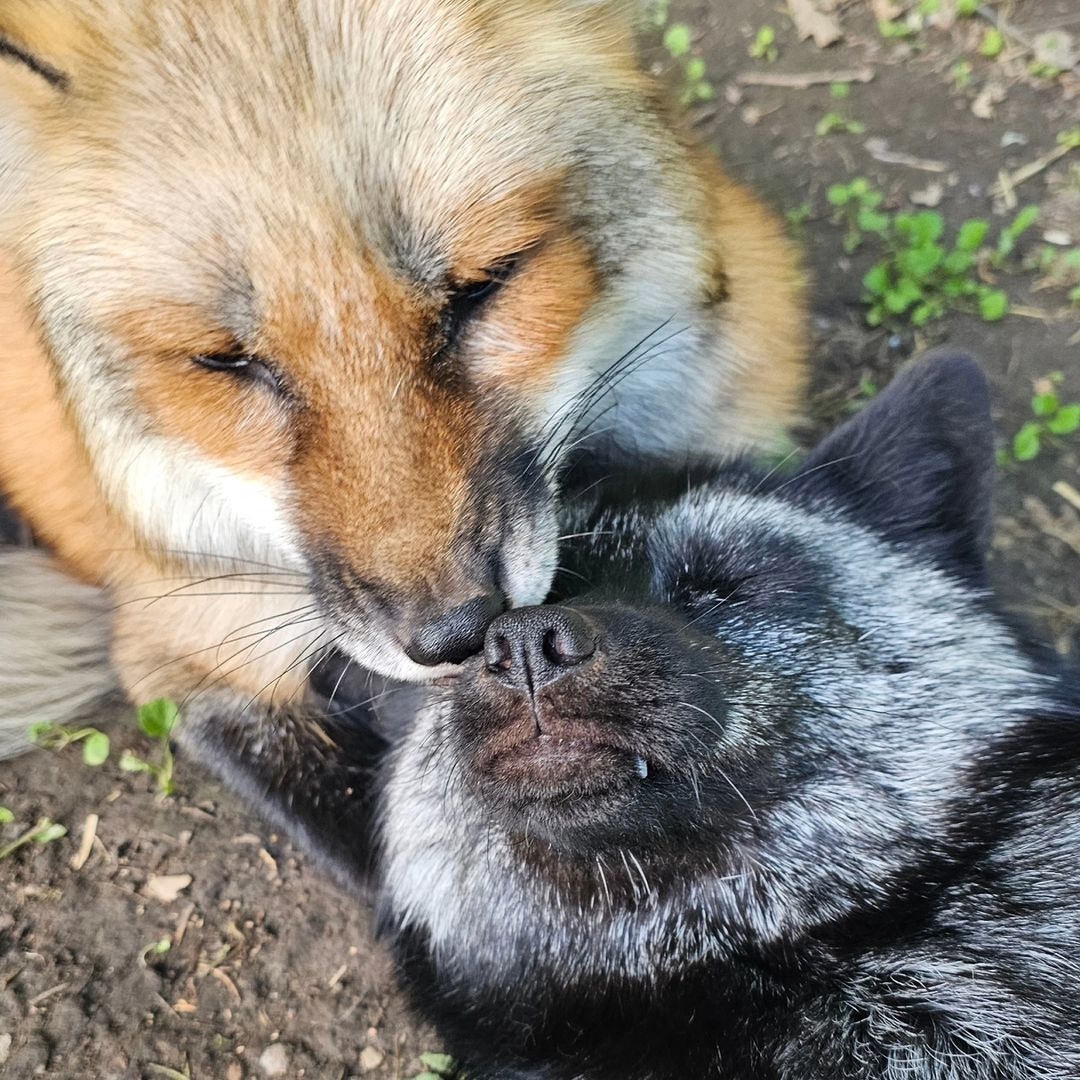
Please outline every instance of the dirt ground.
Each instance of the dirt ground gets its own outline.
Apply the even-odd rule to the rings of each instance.
[[[76,749],[0,765],[0,802],[24,825],[45,816],[67,825],[70,835],[44,846],[32,845],[0,863],[0,1073],[5,1077],[109,1078],[412,1077],[421,1072],[420,1052],[438,1049],[432,1034],[412,1024],[391,983],[386,958],[371,939],[366,911],[327,882],[291,847],[183,760],[178,763],[176,798],[160,803],[148,778],[82,766]],[[884,194],[890,211],[931,202],[953,228],[967,217],[987,218],[993,233],[1016,214],[990,193],[1001,172],[1012,174],[1054,150],[1056,134],[1080,122],[1080,77],[1032,77],[1027,53],[1010,36],[1001,56],[985,58],[978,49],[989,24],[977,17],[925,28],[909,39],[884,39],[865,0],[834,4],[844,38],[827,48],[799,41],[783,3],[758,0],[671,3],[669,19],[693,28],[691,56],[702,58],[715,96],[693,110],[698,131],[720,148],[732,172],[754,184],[779,210],[805,220],[793,225],[814,276],[815,379],[808,430],[819,430],[848,413],[916,348],[943,341],[980,354],[993,381],[1003,442],[1030,419],[1033,385],[1054,370],[1064,373],[1061,397],[1080,401],[1080,308],[1069,308],[1064,289],[1039,288],[1040,275],[1020,264],[1043,244],[1043,235],[1080,247],[1080,149],[1063,155],[1016,188],[1017,205],[1038,204],[1044,212],[1000,282],[1013,300],[1013,313],[992,325],[956,312],[920,331],[866,329],[860,297],[872,250],[846,256],[825,195],[829,185],[863,175]],[[995,574],[1008,601],[1063,653],[1080,656],[1080,444],[1080,433],[1044,449],[1034,461],[1001,468]],[[1075,0],[1022,0],[997,7],[1024,34],[1066,29],[1080,47],[1080,15]],[[840,100],[826,83],[809,87],[754,85],[755,80],[809,72],[867,74]],[[772,62],[750,58],[749,45],[764,24],[774,27],[779,56]],[[864,125],[863,132],[818,135],[814,127],[831,110]],[[80,870],[72,865],[88,815],[97,815],[96,837]],[[112,729],[116,748],[147,749],[131,722]],[[657,46],[660,74],[679,84],[683,69]],[[968,86],[957,89],[954,64],[969,61]],[[13,824],[0,827],[0,847],[17,833]]]

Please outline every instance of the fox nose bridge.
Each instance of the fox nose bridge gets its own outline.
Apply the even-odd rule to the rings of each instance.
[[[484,644],[486,630],[493,619],[506,609],[506,598],[501,589],[496,588],[439,614],[421,625],[405,648],[406,653],[414,662],[426,666],[460,663],[480,651]]]
[[[496,618],[487,629],[484,642],[484,658],[488,671],[509,688],[532,695],[541,688],[557,681],[590,660],[596,654],[597,638],[593,627],[583,615],[569,608],[550,606],[513,609]]]

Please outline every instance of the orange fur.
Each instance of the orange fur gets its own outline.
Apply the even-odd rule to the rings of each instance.
[[[350,651],[389,674],[422,677],[401,651],[418,625],[498,584],[524,603],[543,598],[556,552],[546,485],[516,486],[522,467],[501,460],[539,441],[571,397],[635,342],[672,317],[694,332],[677,374],[646,366],[621,386],[615,445],[648,456],[720,455],[767,439],[795,415],[802,385],[803,307],[795,260],[773,217],[671,128],[636,54],[630,2],[557,0],[247,0],[225,5],[206,0],[10,0],[0,8],[0,34],[66,78],[60,88],[11,57],[0,57],[0,235],[22,275],[0,272],[0,486],[71,570],[108,588],[119,604],[114,657],[130,693],[186,693],[221,676],[253,697],[299,690],[302,673],[271,686],[290,645],[233,666],[223,651],[249,623],[281,617],[303,600],[274,596],[273,578],[194,585],[225,570],[270,564],[298,591],[323,587],[328,562],[344,568],[336,590],[361,612],[366,587],[380,596]],[[447,343],[446,312],[462,289],[518,256],[514,273]],[[198,366],[196,356],[235,351],[265,358],[282,377],[285,393]]]

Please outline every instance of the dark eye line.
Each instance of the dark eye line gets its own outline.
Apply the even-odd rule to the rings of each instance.
[[[512,277],[523,259],[525,252],[511,254],[484,270],[485,277],[475,282],[450,283],[440,322],[442,340],[436,354],[437,359],[456,343],[462,331],[481,311]]]
[[[263,358],[253,354],[244,352],[225,352],[219,353],[197,355],[192,358],[195,363],[208,370],[224,372],[237,378],[266,386],[280,396],[287,396],[287,389],[283,378],[273,364]]]

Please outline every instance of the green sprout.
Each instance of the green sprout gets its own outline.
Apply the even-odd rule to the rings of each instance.
[[[775,31],[770,25],[763,25],[758,30],[748,50],[750,56],[755,59],[759,59],[769,62],[773,62],[779,58],[779,50],[776,44],[776,36]]]
[[[686,56],[690,51],[692,43],[692,32],[690,27],[683,23],[675,23],[666,28],[663,35],[663,43],[669,54],[676,59]]]
[[[846,225],[843,246],[846,253],[852,253],[863,243],[865,233],[881,234],[889,225],[889,216],[879,210],[884,196],[873,189],[865,178],[856,177],[847,184],[832,185],[827,191],[827,200],[835,208],[834,223]]]
[[[39,820],[34,826],[17,837],[6,845],[0,848],[0,861],[4,860],[23,847],[31,843],[43,846],[63,837],[68,833],[66,827],[52,821],[46,817]]]
[[[420,1060],[426,1070],[412,1078],[412,1080],[466,1080],[455,1060],[448,1055],[439,1053],[425,1053],[420,1055]]]
[[[138,709],[137,718],[139,727],[146,736],[159,743],[160,762],[148,761],[128,751],[120,757],[120,768],[126,772],[150,774],[154,778],[160,795],[164,797],[173,794],[174,759],[169,739],[179,720],[178,706],[168,698],[162,698],[143,705]]]
[[[815,131],[818,136],[825,136],[836,133],[855,134],[862,134],[865,130],[865,125],[858,121],[852,120],[840,113],[834,111],[826,114],[816,125]]]
[[[995,59],[1003,52],[1006,42],[1003,33],[994,26],[986,30],[979,48],[980,54],[989,59]]]
[[[1061,372],[1053,372],[1046,378],[1031,400],[1032,419],[1025,423],[1013,437],[1010,448],[1000,455],[1002,462],[1025,462],[1037,458],[1046,442],[1054,443],[1057,438],[1070,435],[1080,429],[1080,402],[1063,403],[1060,398],[1059,388],[1064,376]]]
[[[31,741],[42,748],[59,751],[74,743],[81,743],[83,760],[86,765],[94,767],[102,765],[108,758],[110,751],[110,741],[107,735],[94,727],[72,728],[57,724],[45,722],[32,725],[28,733]]]

